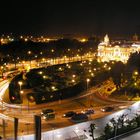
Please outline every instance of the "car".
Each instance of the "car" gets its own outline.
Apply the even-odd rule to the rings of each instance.
[[[86,111],[85,109],[85,114],[90,115],[90,114],[94,114],[94,110],[92,109],[87,109]]]
[[[87,109],[87,110],[80,112],[86,114],[88,115],[93,114],[94,114],[94,110],[92,109]]]
[[[53,109],[43,109],[41,113],[41,117],[42,115],[43,119],[47,120],[56,118],[55,117],[55,113]]]
[[[73,111],[68,111],[70,112],[65,112],[67,113],[63,114],[63,118],[64,117],[68,118],[71,117],[77,113]]]
[[[51,112],[43,115],[43,119],[48,120],[56,118],[55,117],[55,113],[53,112]]]
[[[41,115],[45,115],[49,113],[54,113],[54,110],[52,109],[43,109],[41,113]]]
[[[109,112],[114,110],[114,107],[108,106],[109,107],[105,107],[101,108],[101,111],[105,112]]]
[[[76,114],[71,117],[71,121],[75,123],[84,122],[84,121],[88,121],[88,116],[86,114],[82,113],[78,113]]]

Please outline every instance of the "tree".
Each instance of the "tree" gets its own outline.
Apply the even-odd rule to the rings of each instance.
[[[129,59],[127,63],[128,68],[129,67],[133,67],[131,68],[136,69],[140,72],[140,55],[137,51],[136,53],[131,54]]]
[[[94,135],[94,130],[96,129],[95,124],[91,123],[93,124],[90,124],[90,128],[89,132],[92,133],[90,135],[93,139],[94,140],[95,140]]]
[[[108,124],[110,123],[107,123],[104,129],[104,131],[106,139],[110,138],[112,134],[112,127]]]
[[[113,126],[113,134],[115,134],[116,129],[118,126],[117,127],[117,122],[113,117],[110,121],[110,122]]]
[[[117,89],[121,88],[122,84],[123,86],[124,81],[125,67],[125,66],[122,62],[118,61],[120,62],[116,62],[112,67],[112,68],[110,72],[110,76],[112,77],[113,81],[116,86]]]
[[[118,118],[118,126],[119,124],[121,129],[122,128],[124,127],[125,119],[126,115],[124,114],[122,115]]]
[[[140,127],[140,115],[136,114],[135,120],[137,124],[137,127]]]

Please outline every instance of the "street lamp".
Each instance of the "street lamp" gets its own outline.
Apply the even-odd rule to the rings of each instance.
[[[29,111],[29,99],[27,99],[28,103],[28,113]]]
[[[20,87],[20,91],[21,91],[21,87],[23,83],[24,82],[20,81],[18,83]]]
[[[18,82],[20,90],[21,92],[21,87],[23,83],[21,82],[23,81],[20,81]]]
[[[118,126],[116,122],[115,127],[115,136],[114,140],[116,140],[117,132],[117,128]]]
[[[3,79],[3,74],[4,68],[2,65],[1,68],[2,77]]]
[[[134,75],[138,75],[138,71],[136,71],[135,70]]]
[[[87,91],[88,89],[88,85],[90,81],[90,79],[88,77],[86,80],[87,86]]]
[[[2,111],[3,109],[3,99],[0,99],[2,107]]]
[[[60,93],[59,96],[59,104],[61,104],[62,97],[62,93]]]
[[[30,70],[31,68],[31,56],[30,56],[32,52],[30,51],[28,51],[28,54],[30,58],[29,57],[30,61]]]
[[[90,80],[88,77],[86,80],[87,88],[88,91],[88,87]],[[89,95],[89,100],[88,98],[89,102],[88,100],[89,104],[89,107],[91,107],[91,95]]]
[[[72,83],[75,83],[75,81],[76,80],[72,79]]]
[[[22,110],[22,96],[24,92],[23,90],[20,90],[21,102],[21,112]]]
[[[56,89],[55,86],[53,86],[50,88],[54,91]]]
[[[21,112],[22,110],[22,98],[23,90],[22,92],[21,87],[23,83],[24,82],[20,81],[18,83],[20,88],[20,92],[21,102]]]

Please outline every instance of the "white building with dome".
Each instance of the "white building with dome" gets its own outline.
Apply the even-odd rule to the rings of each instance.
[[[140,52],[140,42],[133,42],[129,43],[131,42],[127,43],[127,42],[124,44],[120,43],[120,42],[116,44],[114,42],[110,43],[110,41],[108,35],[106,35],[105,34],[104,41],[99,44],[98,47],[98,54],[97,52],[98,60],[99,62],[103,62],[116,61],[123,61],[121,62],[125,63],[127,62],[129,58],[131,53],[138,52]]]

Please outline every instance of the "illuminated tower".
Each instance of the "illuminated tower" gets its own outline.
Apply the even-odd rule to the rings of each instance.
[[[136,33],[133,37],[133,41],[138,41],[138,35]]]
[[[109,38],[107,34],[106,34],[104,38],[104,42],[106,45],[107,47],[109,44]]]

